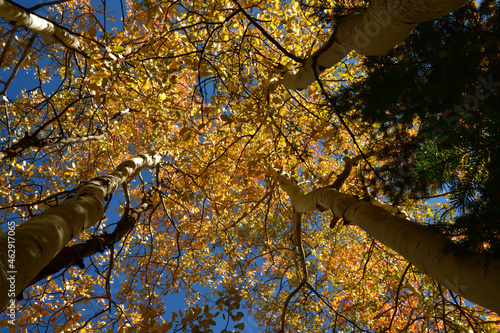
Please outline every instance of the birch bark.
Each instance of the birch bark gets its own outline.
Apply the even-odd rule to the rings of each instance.
[[[318,74],[338,63],[353,50],[365,56],[381,56],[385,55],[398,44],[404,40],[419,23],[435,19],[451,12],[465,5],[470,0],[371,0],[371,4],[365,12],[349,14],[338,23],[330,40],[306,60],[298,72],[285,74],[281,82],[287,89],[298,90],[304,89],[316,80],[314,66]]]
[[[92,179],[79,188],[75,196],[54,207],[47,210],[5,233],[0,236],[0,310],[5,309],[12,298],[18,295],[66,244],[83,230],[90,227],[99,221],[104,214],[104,198],[112,193],[129,178],[145,168],[154,168],[160,161],[160,156],[156,154],[139,155],[124,161],[109,175]]]
[[[13,22],[15,25],[24,27],[29,30],[44,36],[52,36],[57,39],[60,43],[69,48],[84,54],[86,53],[84,48],[76,36],[72,35],[70,32],[59,26],[35,14],[30,13],[22,7],[6,0],[0,0],[0,16],[9,22]]]
[[[350,224],[360,227],[373,237],[401,255],[417,268],[450,290],[472,302],[494,311],[500,314],[500,260],[478,253],[459,253],[450,248],[450,241],[440,234],[422,225],[394,215],[384,209],[329,188],[323,188],[304,194],[297,185],[283,176],[274,174],[281,187],[288,195],[296,211],[303,213],[318,210],[319,208],[332,210],[335,215],[341,217]]]

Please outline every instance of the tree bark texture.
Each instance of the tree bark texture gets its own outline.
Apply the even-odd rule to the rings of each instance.
[[[129,178],[144,168],[154,168],[160,161],[160,156],[153,154],[139,155],[124,161],[109,175],[92,179],[79,188],[74,197],[66,200],[59,205],[48,209],[36,216],[5,233],[0,236],[0,310],[5,309],[12,298],[13,294],[17,295],[23,291],[37,275],[71,239],[78,235],[82,230],[90,227],[97,223],[104,216],[104,198],[112,193]]]
[[[426,274],[453,292],[473,302],[500,314],[500,260],[480,253],[465,253],[454,250],[452,242],[437,232],[422,225],[394,215],[382,208],[375,206],[370,203],[339,192],[329,187],[316,190],[304,195],[300,188],[293,182],[280,175],[276,177],[282,188],[289,196],[296,211],[304,213],[320,209],[329,209],[337,216],[342,218],[347,222],[361,228],[374,238],[401,255],[422,272]]]
[[[69,48],[79,52],[85,54],[85,49],[78,39],[78,38],[62,27],[39,16],[31,13],[24,8],[7,0],[0,0],[0,17],[4,18],[6,21],[14,23],[17,26],[21,26],[29,30],[44,36],[52,36],[57,39],[60,43]]]
[[[405,40],[411,32],[419,23],[435,19],[447,14],[465,5],[470,0],[372,0],[369,7],[363,12],[350,14],[342,18],[338,23],[333,34],[328,42],[306,60],[297,73],[285,74],[281,82],[287,89],[298,90],[304,89],[316,80],[316,75],[338,63],[353,50],[365,56],[384,56],[398,44]]]

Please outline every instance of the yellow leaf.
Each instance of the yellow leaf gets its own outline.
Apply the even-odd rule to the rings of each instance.
[[[120,46],[116,46],[113,48],[113,52],[116,53],[120,53],[124,51],[125,49],[124,47],[119,45]]]

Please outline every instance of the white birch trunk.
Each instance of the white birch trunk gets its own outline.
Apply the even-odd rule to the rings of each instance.
[[[29,30],[40,34],[44,36],[52,36],[57,39],[60,43],[69,48],[85,54],[85,50],[78,38],[66,30],[59,26],[35,14],[30,13],[22,8],[12,3],[5,0],[0,0],[0,16],[9,22],[13,22],[17,26],[22,26]]]
[[[279,181],[282,189],[288,194],[296,211],[304,213],[322,208],[331,210],[336,216],[341,217],[346,221],[361,228],[374,238],[401,255],[422,272],[426,274],[455,293],[475,303],[500,314],[500,260],[479,253],[459,254],[448,248],[449,242],[446,238],[422,225],[394,215],[382,208],[375,206],[370,203],[339,192],[331,188],[324,188],[316,190],[304,195],[297,185],[284,177],[275,175]]]
[[[365,56],[381,56],[385,55],[398,44],[404,40],[419,23],[435,19],[451,12],[465,5],[470,0],[372,0],[369,8],[364,12],[351,14],[343,18],[336,27],[333,35],[328,43],[323,46],[305,61],[304,66],[295,74],[285,74],[281,82],[287,89],[298,90],[304,89],[315,81],[314,62],[318,73],[333,66],[339,62],[353,50]]]
[[[122,162],[111,175],[95,178],[80,187],[74,197],[64,201],[60,205],[48,209],[8,232],[0,235],[0,311],[6,308],[13,298],[23,291],[40,271],[68,242],[83,230],[92,226],[104,216],[104,198],[112,193],[129,178],[144,168],[154,168],[160,161],[160,155],[150,154],[152,155],[139,155]],[[15,259],[14,263],[8,259]]]

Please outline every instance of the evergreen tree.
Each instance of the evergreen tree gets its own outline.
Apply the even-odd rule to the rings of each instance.
[[[430,190],[438,188],[450,194],[451,203],[461,214],[452,225],[440,226],[451,236],[457,236],[464,247],[500,254],[500,222],[498,213],[500,198],[498,191],[500,179],[498,169],[500,134],[500,118],[498,110],[500,103],[500,32],[499,3],[492,1],[483,1],[479,7],[473,2],[454,13],[434,21],[421,24],[403,44],[399,46],[387,57],[371,57],[363,61],[367,71],[366,78],[344,90],[336,96],[338,110],[378,127],[384,141],[395,135],[401,139],[401,149],[390,152],[393,156],[392,162],[380,166],[379,171],[387,182],[384,193],[397,202],[409,197],[426,196]]]

